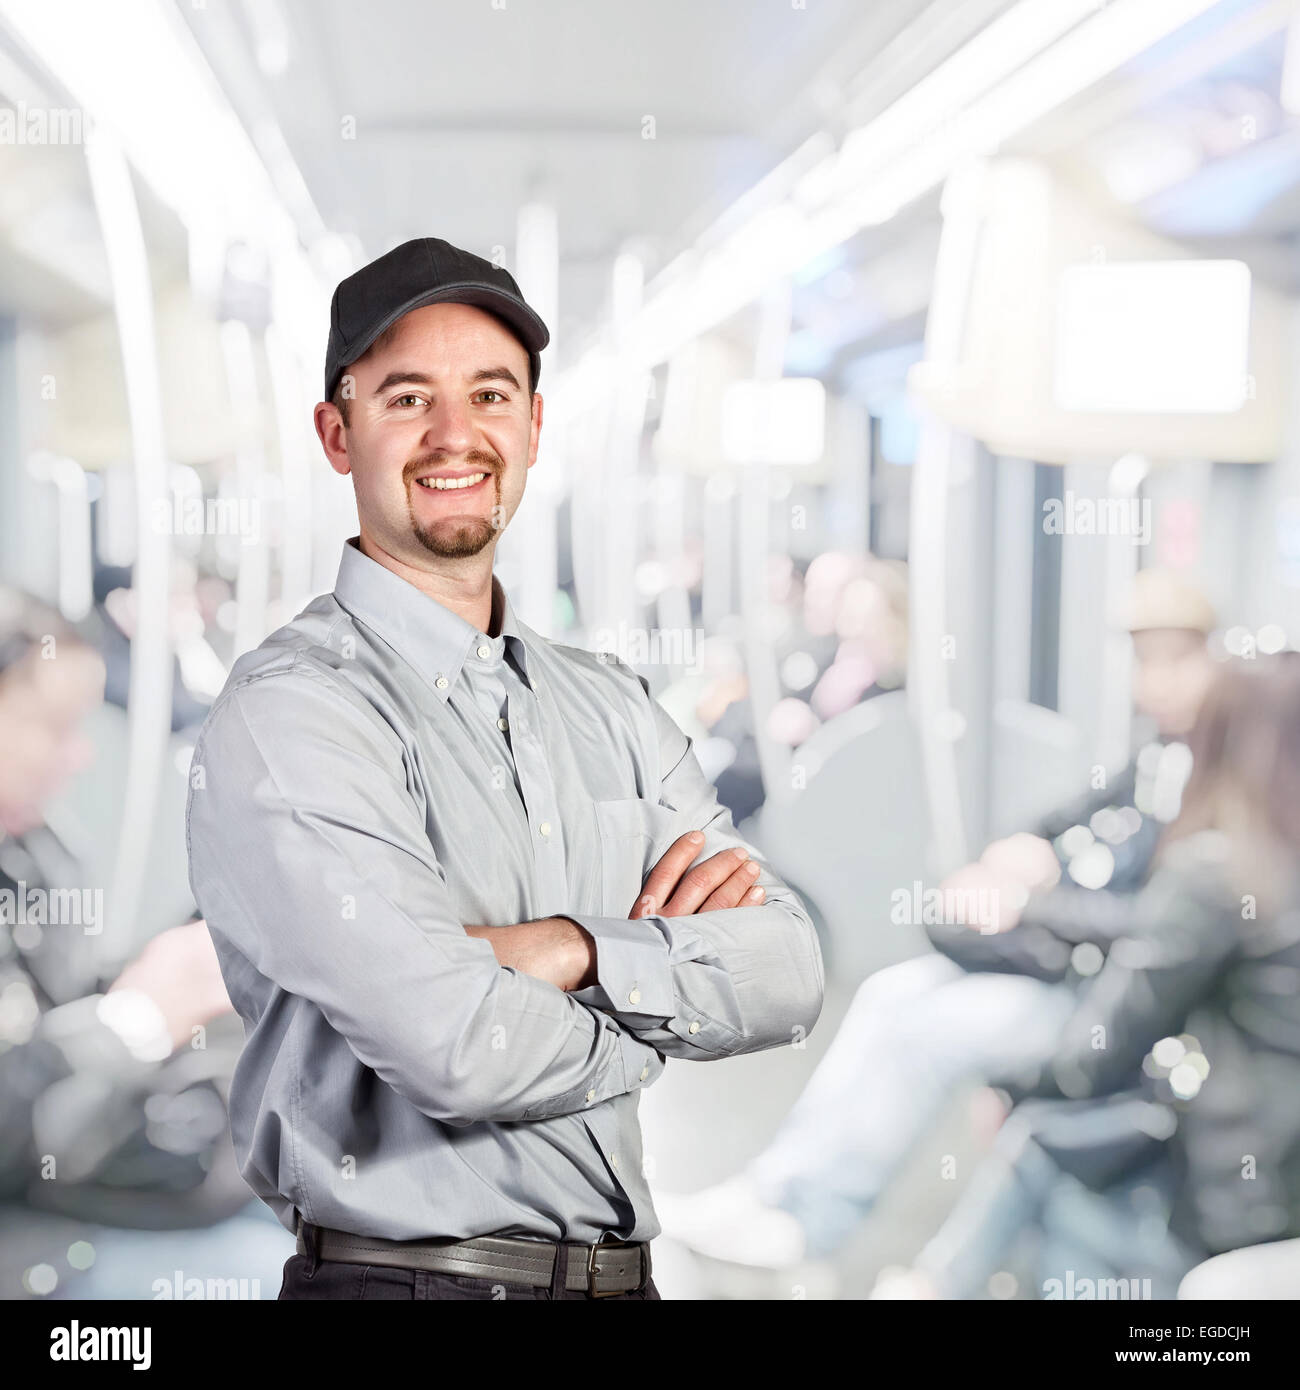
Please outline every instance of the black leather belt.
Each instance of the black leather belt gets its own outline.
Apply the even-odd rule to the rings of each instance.
[[[377,1265],[444,1273],[537,1287],[551,1285],[557,1256],[565,1260],[565,1290],[583,1290],[595,1298],[642,1289],[651,1277],[650,1243],[614,1242],[586,1245],[500,1237],[483,1237],[461,1240],[390,1241],[307,1224],[298,1215],[297,1252],[304,1256],[312,1254],[306,1233],[311,1230],[318,1260]]]

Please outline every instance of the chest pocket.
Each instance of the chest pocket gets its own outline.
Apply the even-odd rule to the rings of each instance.
[[[627,917],[632,910],[650,871],[673,841],[693,828],[683,813],[669,805],[640,798],[624,798],[594,802],[601,849],[601,913],[606,916]]]

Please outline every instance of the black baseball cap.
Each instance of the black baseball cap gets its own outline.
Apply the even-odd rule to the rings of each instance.
[[[528,350],[534,390],[540,374],[540,352],[549,342],[549,330],[537,314],[525,301],[514,278],[506,270],[437,238],[419,238],[401,244],[340,282],[332,298],[330,331],[326,354],[324,399],[329,401],[347,365],[357,361],[382,333],[406,313],[426,305],[449,301],[474,305],[497,315]]]

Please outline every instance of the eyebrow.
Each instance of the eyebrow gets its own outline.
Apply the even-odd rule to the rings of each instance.
[[[422,372],[415,370],[397,370],[389,373],[374,390],[373,395],[378,396],[395,386],[401,384],[416,384],[430,386],[434,384],[432,378]],[[472,384],[495,380],[507,381],[517,390],[521,389],[519,381],[508,367],[502,366],[479,369],[469,379]]]

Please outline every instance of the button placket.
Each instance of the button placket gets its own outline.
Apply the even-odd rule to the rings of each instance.
[[[464,669],[461,683],[468,691],[476,711],[474,720],[484,716],[490,721],[492,748],[487,754],[490,765],[504,763],[516,793],[521,814],[526,819],[527,815],[518,768],[511,742],[502,726],[506,723],[501,713],[509,699],[502,664],[489,662],[481,668],[476,662],[469,662]]]
[[[540,738],[541,732],[535,697],[524,688],[508,694],[506,719],[511,731],[511,741],[529,822],[532,827],[533,858],[537,873],[537,886],[542,901],[553,904],[564,902],[567,891],[566,857],[553,778]]]

